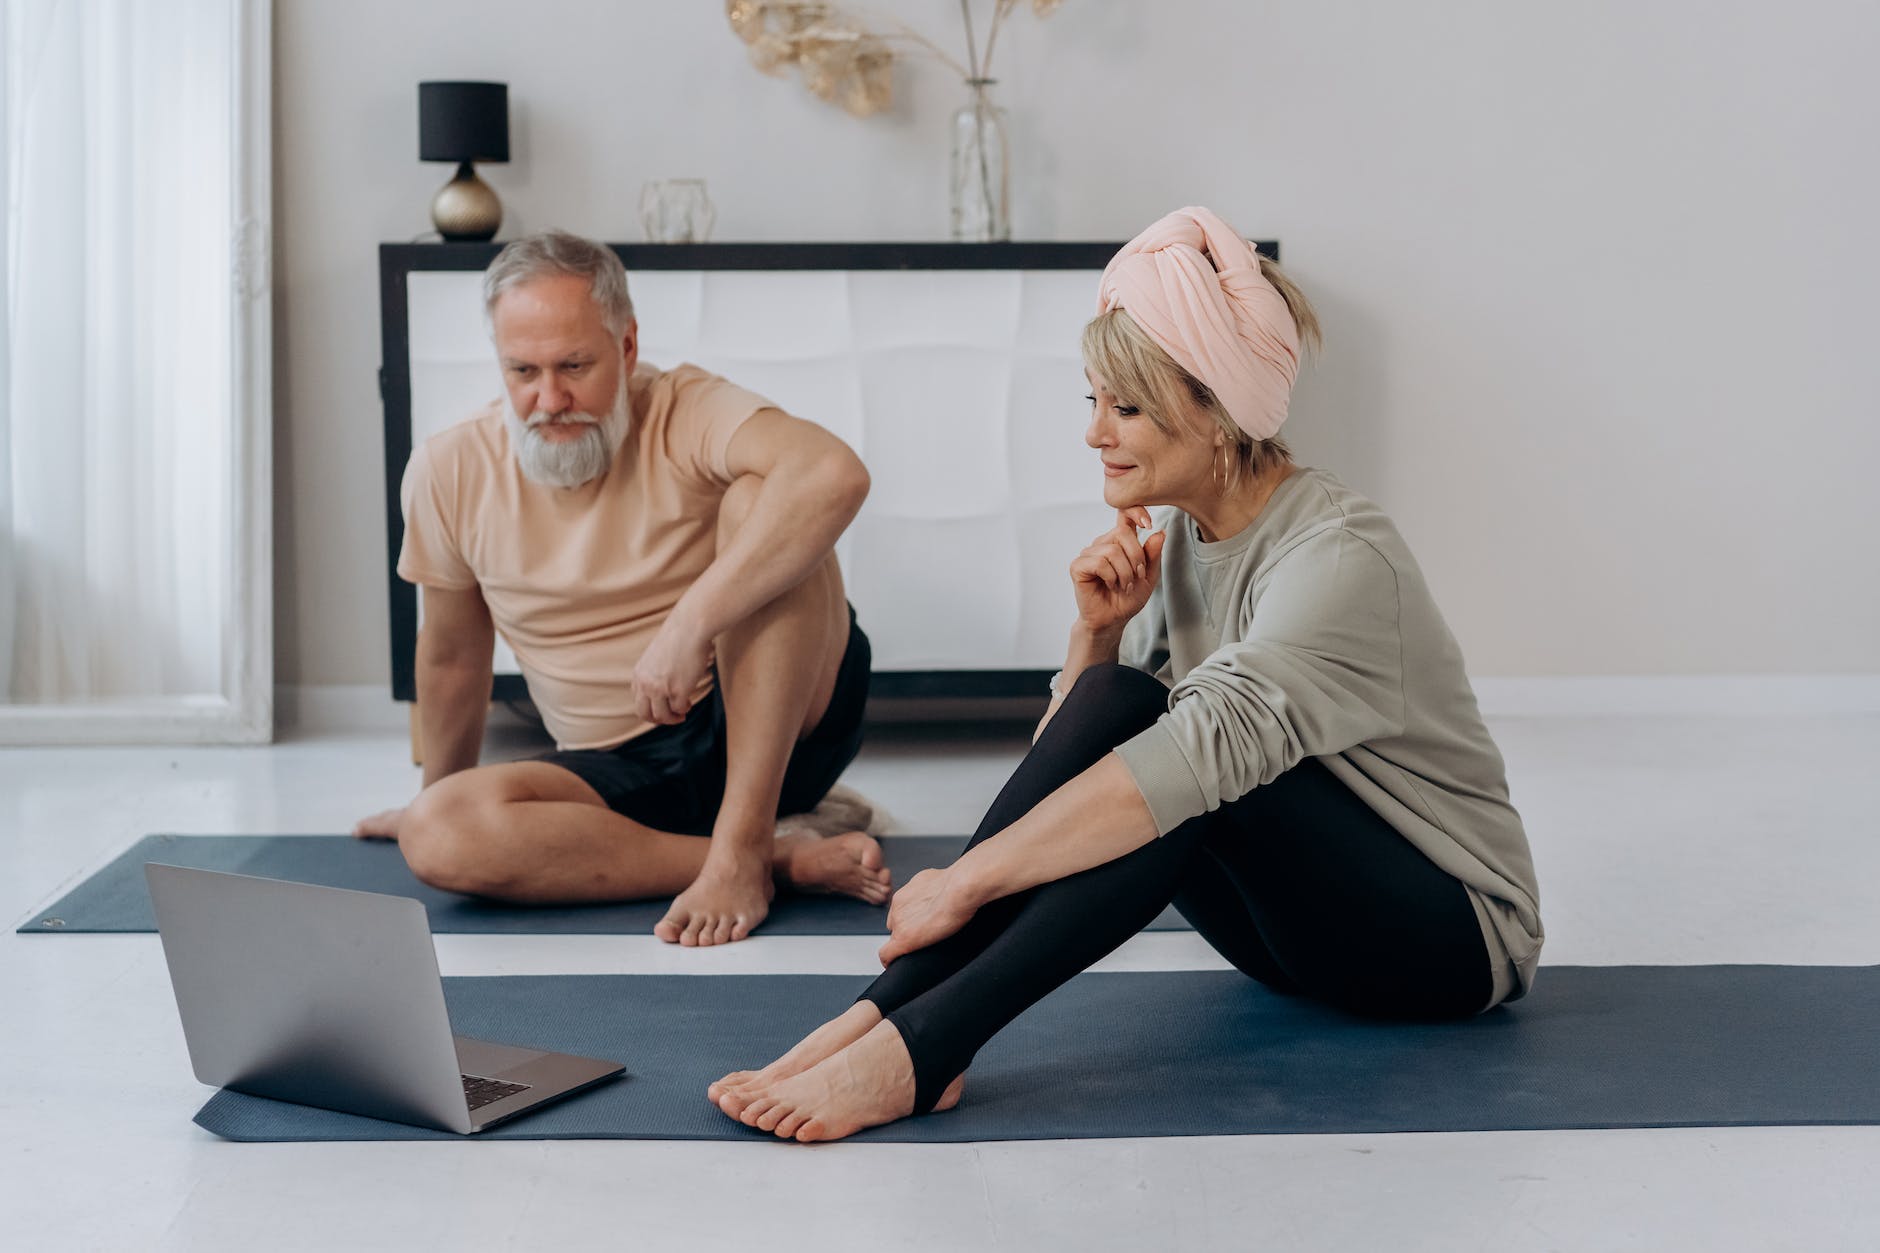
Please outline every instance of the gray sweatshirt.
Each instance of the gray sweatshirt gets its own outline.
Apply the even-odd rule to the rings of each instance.
[[[1144,795],[1160,834],[1246,794],[1312,755],[1438,866],[1465,884],[1483,928],[1495,980],[1491,1005],[1523,994],[1531,984],[1543,939],[1532,858],[1519,816],[1509,801],[1503,761],[1480,716],[1459,649],[1403,539],[1380,509],[1323,471],[1303,467],[1282,483],[1250,527],[1218,543],[1201,542],[1191,517],[1169,510],[1160,584],[1124,634],[1120,660],[1173,685],[1168,713],[1117,750]]]

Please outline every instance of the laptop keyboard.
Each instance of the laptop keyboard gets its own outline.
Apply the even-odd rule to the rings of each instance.
[[[463,1073],[461,1077],[469,1110],[473,1112],[489,1104],[509,1096],[529,1090],[530,1085],[510,1083]]]

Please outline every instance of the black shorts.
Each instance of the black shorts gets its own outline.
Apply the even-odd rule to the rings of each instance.
[[[569,770],[591,786],[611,809],[656,830],[709,836],[722,801],[726,778],[726,722],[720,687],[715,687],[677,724],[659,726],[614,748],[554,751],[537,759]],[[827,711],[810,735],[796,743],[786,767],[777,815],[809,812],[828,793],[859,750],[872,661],[871,647],[850,606],[850,634]]]

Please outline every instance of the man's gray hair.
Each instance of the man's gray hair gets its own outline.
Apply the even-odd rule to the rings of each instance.
[[[610,333],[619,337],[634,317],[625,268],[612,248],[562,230],[554,229],[520,238],[506,245],[486,271],[483,284],[486,316],[493,318],[494,306],[501,295],[517,285],[546,276],[559,274],[589,279],[591,295]]]

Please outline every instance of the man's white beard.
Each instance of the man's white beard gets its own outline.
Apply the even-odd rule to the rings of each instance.
[[[624,370],[611,409],[606,415],[598,417],[585,413],[567,413],[552,416],[539,410],[525,421],[516,413],[512,401],[504,397],[505,420],[512,449],[524,476],[537,483],[560,488],[576,488],[605,474],[624,440],[630,425],[631,409],[627,377]],[[585,425],[578,438],[549,440],[537,428],[552,420],[565,424],[576,423]]]

